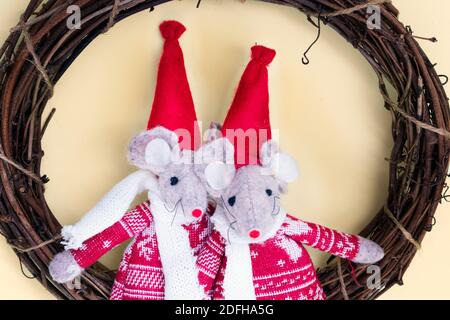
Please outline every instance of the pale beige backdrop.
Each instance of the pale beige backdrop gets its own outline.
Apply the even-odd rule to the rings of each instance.
[[[349,232],[358,232],[384,203],[387,187],[387,158],[391,147],[390,119],[377,90],[377,79],[361,55],[327,27],[320,40],[310,53],[311,64],[303,67],[300,55],[316,36],[316,29],[308,23],[302,14],[293,9],[249,0],[244,3],[231,0],[203,0],[200,10],[195,8],[196,0],[183,0],[159,6],[151,13],[146,11],[128,18],[94,41],[75,62],[57,85],[55,94],[48,107],[55,107],[57,112],[45,136],[43,172],[51,178],[46,194],[50,206],[64,224],[74,223],[116,182],[133,170],[126,162],[125,152],[128,140],[136,133],[145,127],[153,92],[157,64],[162,47],[157,24],[166,19],[179,19],[189,28],[182,40],[190,81],[199,117],[207,124],[212,120],[222,120],[231,101],[235,86],[248,60],[250,46],[257,42],[277,49],[278,55],[270,69],[270,89],[273,128],[281,130],[281,146],[298,159],[302,172],[300,180],[291,186],[290,192],[283,200],[288,211],[307,219]],[[450,264],[448,249],[450,225],[450,205],[439,208],[435,230],[424,240],[423,246],[404,278],[405,286],[395,286],[384,298],[407,299],[449,298],[450,278],[444,274]],[[417,35],[438,37],[439,43],[422,42],[432,61],[438,62],[438,72],[450,74],[449,0],[395,0],[404,22],[413,26]],[[6,246],[4,239],[0,239],[0,299],[53,299],[38,282],[27,279],[21,274],[17,257]],[[16,24],[28,0],[0,0],[0,41],[5,40],[10,27]],[[121,257],[121,248],[101,260],[111,267],[116,267]],[[318,265],[324,261],[324,255],[312,252]]]

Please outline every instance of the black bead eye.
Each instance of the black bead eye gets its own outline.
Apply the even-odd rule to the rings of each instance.
[[[170,182],[171,186],[174,186],[178,184],[179,183],[179,179],[176,177],[171,177]]]
[[[273,192],[271,189],[266,189],[265,193],[266,191],[266,193],[269,197],[272,196]]]
[[[228,200],[228,204],[231,206],[234,206],[236,202],[236,196],[232,196],[234,197],[230,197]]]

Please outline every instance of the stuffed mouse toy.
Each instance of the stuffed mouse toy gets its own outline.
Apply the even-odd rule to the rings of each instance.
[[[275,51],[261,46],[254,46],[252,50],[252,58],[244,73],[237,90],[235,98],[222,128],[223,139],[230,141],[234,157],[226,157],[228,163],[213,163],[205,168],[205,176],[209,187],[216,189],[217,209],[211,219],[215,227],[197,258],[198,267],[200,271],[199,280],[214,299],[251,300],[283,299],[306,300],[321,300],[326,298],[305,245],[357,263],[374,263],[383,258],[384,252],[378,245],[368,239],[334,230],[312,223],[303,221],[286,213],[280,203],[281,195],[287,191],[287,184],[295,180],[299,174],[295,160],[288,155],[279,151],[275,143],[271,138],[269,115],[268,77],[267,66],[275,56]],[[253,131],[256,135],[248,134]]]
[[[119,183],[89,212],[76,225],[64,227],[62,233],[67,251],[56,256],[50,265],[50,273],[56,282],[69,282],[95,262],[104,254],[127,239],[134,238],[126,250],[112,290],[111,299],[144,299],[148,300],[171,299],[203,299],[206,295],[199,283],[195,257],[211,230],[209,219],[205,213],[208,203],[208,196],[204,181],[196,175],[194,160],[214,162],[222,158],[215,159],[207,146],[197,149],[200,133],[185,70],[183,56],[178,39],[186,29],[177,21],[166,21],[159,26],[165,42],[158,73],[154,102],[146,131],[138,135],[131,141],[128,154],[130,162],[140,169]],[[138,193],[146,191],[150,200],[125,213]],[[207,163],[198,163],[203,168]]]
[[[211,227],[208,214],[204,214],[200,219],[193,219],[187,218],[184,224],[179,219],[184,219],[182,213],[176,211],[181,210],[181,206],[173,210],[168,210],[165,215],[171,223],[165,235],[157,234],[155,226],[155,219],[150,202],[146,201],[124,215],[122,219],[110,227],[84,242],[79,249],[70,250],[56,256],[50,267],[50,273],[56,281],[64,283],[72,280],[108,252],[128,239],[133,238],[132,242],[127,246],[117,273],[110,297],[111,300],[151,300],[174,299],[178,297],[186,299],[209,299],[211,292],[201,287],[201,274],[192,262],[192,258],[197,256],[211,232]],[[206,168],[208,164],[223,161],[222,144],[230,145],[227,141],[217,140],[206,144],[195,153],[194,173],[203,172],[202,168]],[[202,187],[206,185],[205,177],[201,176],[192,178],[192,167],[183,179],[188,181],[200,179],[201,185],[196,185],[198,191],[202,192]],[[176,264],[177,268],[169,274],[167,268],[160,262],[166,252],[174,262],[168,265]],[[176,191],[182,198],[188,198],[192,189],[189,183]],[[188,239],[190,248],[172,248],[174,241],[180,239],[181,243],[186,244]],[[172,279],[177,282],[168,289],[168,285]],[[178,289],[182,285],[188,292]],[[186,277],[192,284],[186,283],[186,279],[179,277]],[[213,124],[209,132],[215,132]],[[206,212],[212,212],[212,204]],[[206,191],[212,192],[207,186]],[[169,196],[173,193],[168,189]],[[197,272],[199,277],[198,282],[196,278]]]

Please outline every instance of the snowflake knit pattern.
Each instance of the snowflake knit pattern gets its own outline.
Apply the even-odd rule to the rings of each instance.
[[[81,268],[87,268],[97,261],[103,255],[128,239],[135,237],[126,250],[118,270],[110,297],[111,300],[163,300],[165,291],[164,275],[158,247],[158,242],[153,221],[153,217],[150,211],[150,205],[148,201],[138,205],[135,209],[128,211],[120,221],[97,235],[84,242],[81,248],[76,250],[71,250],[72,255]],[[209,237],[210,224],[209,218],[206,214],[199,220],[184,227],[188,234],[193,254],[199,251],[203,242]]]
[[[324,300],[326,297],[316,274],[311,258],[303,245],[306,245],[342,258],[352,260],[357,254],[359,250],[359,241],[357,236],[352,235],[333,230],[319,225],[303,221],[288,215],[275,236],[261,243],[248,244],[251,261],[253,292],[249,294],[260,300]],[[227,258],[225,254],[225,249],[229,244],[217,231],[213,231],[198,257],[197,262],[200,271],[199,278],[206,289],[210,291],[214,299],[230,299],[224,286],[227,279]],[[241,283],[233,283],[232,285],[241,286]],[[234,280],[240,276],[232,275]]]

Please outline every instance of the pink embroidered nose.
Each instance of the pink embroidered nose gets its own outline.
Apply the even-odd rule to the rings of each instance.
[[[195,218],[199,218],[203,215],[203,211],[200,209],[194,209],[192,212],[192,216]]]
[[[250,230],[248,234],[250,238],[255,239],[259,238],[261,234],[261,232],[257,229],[253,229],[251,230]]]

